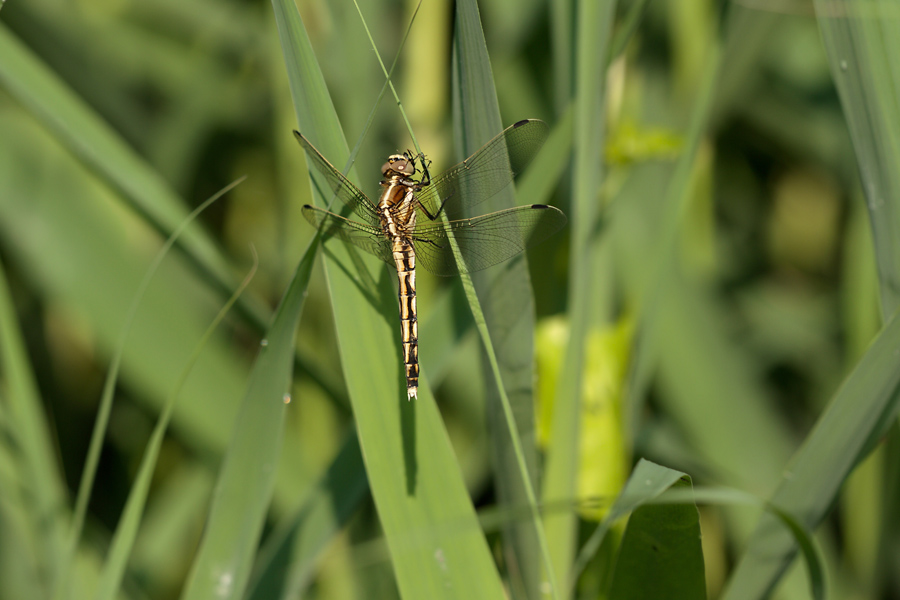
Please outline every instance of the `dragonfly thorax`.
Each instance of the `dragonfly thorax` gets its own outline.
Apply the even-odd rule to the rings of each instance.
[[[382,172],[383,176],[388,177],[400,176],[401,177],[409,177],[415,174],[416,170],[414,162],[405,155],[399,154],[388,156],[388,161],[382,167]]]

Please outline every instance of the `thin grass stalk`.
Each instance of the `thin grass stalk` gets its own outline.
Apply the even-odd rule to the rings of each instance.
[[[598,57],[604,57],[608,51],[616,2],[584,2],[579,4],[577,27],[575,114],[572,217],[571,260],[569,279],[569,336],[561,375],[556,389],[552,430],[547,456],[543,502],[554,502],[575,496],[578,461],[578,431],[585,339],[594,318],[595,299],[591,297],[595,275],[594,263],[597,246],[593,230],[599,216],[599,197],[603,160],[603,120],[605,69],[597,69]],[[567,584],[574,556],[577,517],[573,514],[562,514],[544,518],[551,553],[552,569],[549,573],[562,583],[561,597],[568,598],[572,588]]]
[[[254,261],[246,276],[229,299],[220,309],[194,348],[186,364],[164,406],[149,440],[135,480],[131,487],[123,512],[109,548],[108,557],[102,571],[95,600],[114,600],[118,596],[122,580],[139,530],[157,461],[174,408],[186,381],[202,352],[225,317],[249,284],[258,269],[258,257],[254,249],[253,254]],[[212,202],[208,201],[200,206],[207,207]]]

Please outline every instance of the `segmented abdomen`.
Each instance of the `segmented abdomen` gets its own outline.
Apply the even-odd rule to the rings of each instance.
[[[393,253],[397,269],[399,281],[399,301],[402,347],[406,374],[408,399],[417,398],[418,378],[419,374],[418,357],[418,338],[415,281],[415,255],[411,245],[407,242],[396,239]]]

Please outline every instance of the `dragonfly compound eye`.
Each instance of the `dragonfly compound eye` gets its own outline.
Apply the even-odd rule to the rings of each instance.
[[[391,155],[386,163],[382,167],[382,174],[386,176],[392,171],[401,175],[409,176],[415,173],[415,168],[414,163],[402,155]]]
[[[395,171],[400,172],[401,166],[403,164],[405,164],[406,158],[402,155],[397,154],[388,156],[388,161],[383,165],[381,170],[383,175],[387,175],[389,171]]]

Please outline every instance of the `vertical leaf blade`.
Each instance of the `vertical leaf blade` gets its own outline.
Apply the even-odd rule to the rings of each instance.
[[[582,373],[587,332],[600,315],[596,314],[597,299],[592,297],[597,245],[593,230],[599,216],[598,195],[602,170],[604,84],[605,70],[596,66],[607,64],[603,58],[609,49],[615,2],[585,2],[579,4],[576,31],[576,86],[574,104],[574,148],[571,253],[571,266],[569,276],[570,335],[555,399],[552,434],[547,456],[543,496],[544,502],[564,501],[575,497],[578,460],[578,439]],[[545,518],[553,568],[566,598],[570,589],[567,584],[574,554],[577,517],[573,514],[557,514]]]
[[[391,556],[399,591],[404,598],[503,597],[503,588],[467,492],[457,462],[439,414],[422,378],[417,401],[407,402],[398,338],[399,327],[393,274],[371,257],[351,254],[352,249],[335,240],[325,244],[325,269],[332,301],[342,363],[370,485]],[[300,129],[333,164],[342,164],[348,150],[300,17],[292,1],[274,0],[273,4]]]
[[[291,383],[296,330],[306,295],[315,254],[311,248],[303,257],[277,312],[253,369],[217,483],[203,538],[182,596],[184,600],[207,598],[242,598],[246,587],[275,484],[283,434],[283,420]]]

